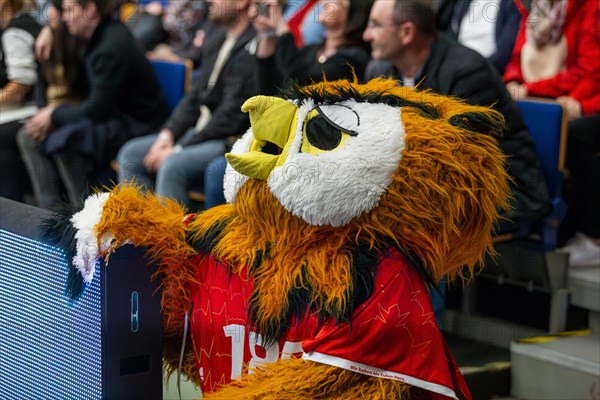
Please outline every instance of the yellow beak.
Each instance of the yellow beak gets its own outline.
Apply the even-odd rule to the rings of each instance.
[[[287,156],[297,124],[297,115],[298,107],[291,103],[280,98],[264,96],[255,96],[246,101],[242,107],[242,112],[250,112],[250,121],[254,138],[249,152],[242,154],[233,154],[229,153],[225,155],[228,162],[236,171],[251,178],[266,180],[271,172],[276,166],[283,165]]]

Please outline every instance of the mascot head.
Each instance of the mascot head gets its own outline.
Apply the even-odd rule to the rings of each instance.
[[[251,305],[251,312],[258,321],[286,321],[310,310],[345,321],[352,309],[370,290],[372,268],[378,256],[391,246],[400,249],[427,280],[434,281],[446,275],[453,279],[466,267],[471,269],[491,247],[491,236],[500,208],[507,206],[508,186],[503,157],[496,140],[503,127],[502,115],[489,108],[468,105],[460,100],[398,86],[394,80],[377,79],[364,85],[345,81],[325,82],[292,89],[286,99],[260,96],[249,99],[242,108],[250,114],[251,128],[235,145],[227,157],[229,164],[225,179],[225,195],[230,204],[207,211],[195,223],[197,249],[210,252],[231,266],[247,266],[256,282]]]

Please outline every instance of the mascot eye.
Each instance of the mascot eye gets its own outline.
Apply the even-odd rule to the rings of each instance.
[[[350,136],[358,136],[355,130],[360,124],[360,120],[357,113],[349,107],[344,105],[322,105],[316,107],[308,113],[304,128],[304,139],[301,150],[304,153],[317,154],[324,151],[330,151],[337,148]]]
[[[327,151],[332,150],[338,147],[342,138],[342,133],[338,128],[333,126],[324,118],[318,115],[316,118],[309,120],[306,126],[306,138],[310,144],[320,150]]]

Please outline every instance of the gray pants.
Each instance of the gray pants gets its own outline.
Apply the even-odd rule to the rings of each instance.
[[[87,167],[86,159],[76,150],[68,148],[64,151],[51,156],[46,155],[40,143],[30,138],[23,127],[17,134],[17,143],[27,170],[38,205],[43,208],[51,208],[58,203],[64,200],[61,196],[63,186],[66,191],[69,201],[75,205],[81,205],[88,194]]]
[[[118,176],[119,182],[130,181],[143,185],[149,190],[154,189],[158,196],[174,199],[186,206],[190,206],[190,200],[188,194],[191,189],[202,188],[204,184],[204,175],[209,163],[215,158],[224,154],[226,147],[226,140],[213,140],[185,147],[179,152],[167,157],[156,174],[155,186],[153,182],[153,175],[146,170],[143,164],[143,160],[157,137],[157,134],[132,139],[124,144],[118,154],[117,159],[119,166]]]

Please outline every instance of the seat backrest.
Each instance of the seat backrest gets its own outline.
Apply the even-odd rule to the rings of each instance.
[[[566,115],[562,106],[554,102],[527,100],[516,102],[519,108],[523,119],[535,143],[537,155],[541,163],[542,168],[551,198],[556,198],[561,196],[561,188],[566,146],[567,124]]]
[[[177,62],[157,60],[150,60],[153,67],[161,88],[166,99],[167,105],[170,111],[174,109],[181,99],[189,89],[191,85],[192,62],[188,60],[184,62]]]
[[[545,251],[553,251],[557,246],[558,228],[566,214],[567,208],[566,203],[562,197],[562,186],[567,136],[567,123],[566,112],[562,106],[554,102],[548,101],[529,100],[517,102],[524,120],[535,143],[536,150],[548,188],[552,211],[542,219],[541,239]]]

